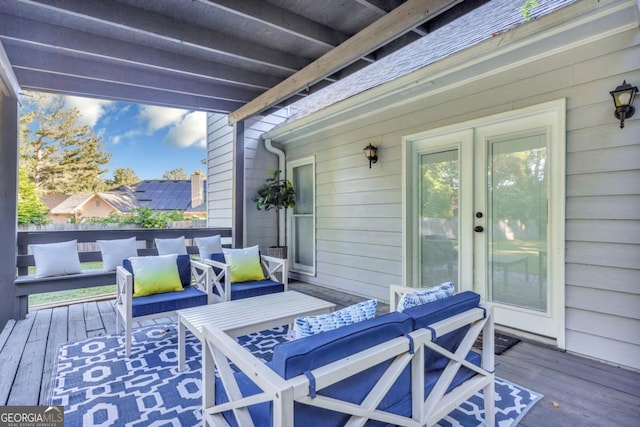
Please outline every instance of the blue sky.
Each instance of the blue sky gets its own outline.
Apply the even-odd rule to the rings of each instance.
[[[111,171],[102,177],[112,179],[112,172],[119,167],[133,169],[140,179],[160,179],[165,171],[182,167],[188,176],[197,169],[206,170],[206,166],[200,162],[206,158],[206,113],[169,108],[69,96],[65,96],[65,104],[70,107],[77,107],[81,114],[80,123],[90,125],[96,134],[103,137],[102,143],[106,151],[112,154],[111,162],[105,167]]]

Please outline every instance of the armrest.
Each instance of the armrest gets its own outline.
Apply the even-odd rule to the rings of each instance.
[[[285,286],[285,291],[287,291],[288,285],[288,260],[286,259],[279,258],[265,255],[261,255],[261,260],[262,264],[266,270],[270,279],[276,281],[282,282]],[[275,273],[279,273],[282,275],[282,279],[276,277]]]
[[[191,268],[191,273],[194,278],[193,286],[195,286],[204,291],[207,295],[208,304],[211,304],[213,301],[213,281],[214,273],[213,268],[209,265],[205,263],[195,260],[191,260],[190,264]]]
[[[133,275],[127,270],[121,266],[117,266],[116,271],[116,305],[125,305],[127,313],[131,311],[131,303],[133,296]]]
[[[212,291],[212,295],[215,288],[222,301],[231,301],[231,290],[227,283],[230,284],[231,276],[231,266],[228,264],[208,259],[198,261],[198,263],[212,267],[211,274],[211,278],[210,282],[212,285],[211,293]],[[217,269],[218,273],[215,273]]]
[[[273,425],[293,425],[293,404],[291,386],[287,382],[235,340],[217,328],[204,325],[203,330],[203,365],[202,369],[203,399],[203,420],[205,425],[226,425],[222,413],[232,409],[240,425],[254,425],[247,410],[251,406],[265,402],[272,402],[275,414],[282,414],[285,407],[289,407],[291,411],[283,417],[289,422],[278,422]],[[236,379],[234,371],[243,371],[263,392],[247,397],[243,397]],[[230,400],[226,403],[215,404],[216,373],[220,378],[221,384]],[[235,369],[231,368],[231,364],[235,365]]]
[[[391,284],[389,290],[390,288],[390,299],[389,308],[391,313],[396,310],[399,301],[401,296],[405,294],[411,292],[415,292],[416,288],[407,287],[393,284]]]

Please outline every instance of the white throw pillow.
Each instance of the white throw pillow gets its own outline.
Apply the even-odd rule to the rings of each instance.
[[[401,312],[409,308],[424,304],[448,297],[452,296],[455,290],[455,286],[453,282],[446,282],[439,285],[429,288],[416,290],[416,291],[404,294],[400,299],[397,306],[396,311]]]
[[[374,318],[376,314],[377,304],[377,299],[367,300],[330,313],[314,316],[309,316],[296,318],[294,324],[294,334],[290,338],[298,339],[317,334],[321,332],[333,330],[343,326]]]
[[[80,273],[81,267],[77,247],[77,240],[64,242],[47,244],[39,244],[31,245],[31,250],[35,260],[36,270],[36,277],[43,277],[64,275]]]
[[[158,255],[169,255],[171,254],[186,255],[187,251],[184,236],[179,236],[181,237],[166,239],[162,239],[156,238],[155,243],[158,251]]]
[[[120,265],[124,259],[138,256],[136,241],[135,237],[125,239],[101,240],[96,241],[100,247],[102,258],[104,271],[111,271],[116,270],[116,267]]]
[[[222,251],[221,236],[219,235],[197,238],[195,240],[199,250],[200,259],[202,260],[209,259],[210,254],[215,253],[221,253]]]

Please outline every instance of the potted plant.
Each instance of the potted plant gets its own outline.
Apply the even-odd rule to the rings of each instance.
[[[280,246],[280,210],[293,207],[295,206],[295,192],[292,184],[288,181],[280,178],[281,170],[274,170],[271,177],[267,178],[263,186],[258,189],[252,200],[256,205],[257,209],[268,211],[274,208],[276,215],[276,245],[269,248],[268,255],[280,258],[287,258],[287,246]]]

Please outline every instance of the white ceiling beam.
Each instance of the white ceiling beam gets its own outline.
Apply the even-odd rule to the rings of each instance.
[[[219,82],[239,85],[251,88],[266,89],[278,83],[281,78],[212,62],[197,58],[176,54],[150,47],[142,47],[136,44],[107,38],[36,21],[15,17],[0,13],[0,40],[10,42],[46,47],[58,52],[63,51],[89,56],[96,60],[102,59],[113,62],[118,62],[180,73],[186,76],[196,76],[202,78],[215,80]],[[53,40],[51,34],[56,34]]]
[[[17,46],[7,43],[6,48],[9,56],[11,56],[14,69],[24,69],[45,72],[51,72],[54,79],[56,75],[73,76],[95,80],[114,83],[118,82],[129,85],[171,92],[203,96],[223,100],[246,102],[258,96],[262,91],[253,89],[220,84],[210,80],[207,81],[173,73],[141,68],[136,69],[120,64],[106,64],[83,58],[73,57],[56,52],[46,51],[28,46]]]
[[[115,30],[125,32],[131,32],[140,36],[145,36],[173,43],[179,48],[186,46],[195,49],[224,56],[229,58],[294,73],[309,62],[303,58],[280,51],[251,43],[207,28],[176,20],[163,15],[132,7],[116,1],[106,0],[14,0],[28,5],[41,8],[54,16],[66,15],[92,21],[96,25],[108,26]]]
[[[193,110],[225,113],[239,107],[242,103],[180,93],[171,92],[116,83],[87,79],[82,79],[75,76],[58,75],[26,69],[16,69],[16,75],[19,81],[26,81],[30,83],[22,85],[23,89],[37,91],[51,92],[79,96],[144,104],[151,104]]]
[[[433,17],[445,11],[462,0],[408,0],[407,2],[390,12],[323,56],[229,115],[230,122],[234,123],[255,115],[300,91],[352,63],[358,59]]]

